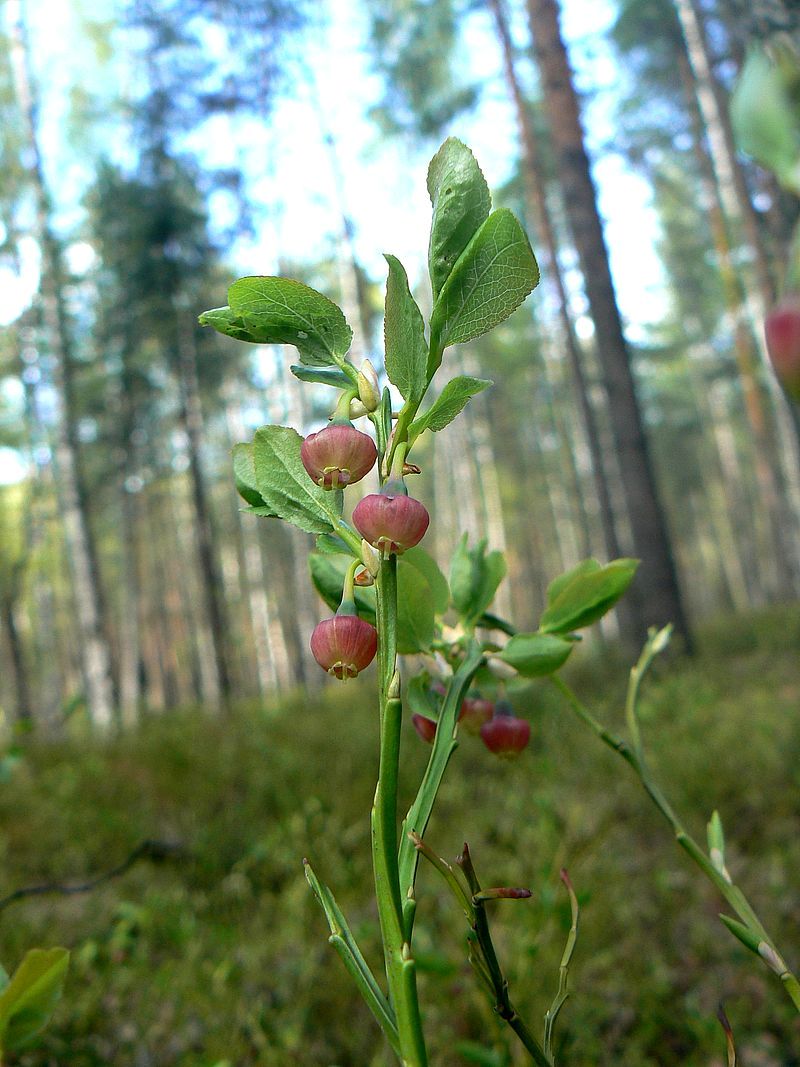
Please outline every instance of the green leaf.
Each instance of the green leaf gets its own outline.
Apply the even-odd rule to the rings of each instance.
[[[445,141],[431,161],[428,171],[427,184],[433,210],[429,249],[429,271],[435,300],[461,254],[488,215],[491,207],[491,197],[487,183],[473,154],[463,142],[451,137]]]
[[[328,886],[320,882],[306,859],[304,865],[306,877],[325,914],[331,933],[329,940],[336,949],[370,1009],[395,1050],[399,1052],[399,1041],[395,1014],[385,995],[379,986],[357,943],[341,910]]]
[[[436,721],[438,717],[439,710],[442,700],[432,691],[430,678],[425,671],[412,677],[406,686],[404,692],[405,703],[411,712]]]
[[[560,590],[540,619],[540,632],[545,633],[565,633],[588,626],[608,612],[627,589],[634,576],[640,561],[632,559],[619,559],[599,568],[580,573]]]
[[[401,558],[398,562],[398,577],[397,649],[400,654],[412,654],[429,650],[434,637],[435,627],[433,596],[430,584],[419,569]]]
[[[403,554],[403,561],[418,569],[426,579],[430,587],[434,610],[438,614],[443,614],[447,611],[450,600],[450,590],[446,579],[433,557],[423,548],[417,546],[407,550]]]
[[[262,344],[292,344],[297,347],[302,363],[312,366],[324,366],[336,364],[336,357],[343,358],[350,346],[353,334],[339,307],[317,291],[295,280],[265,276],[244,277],[234,282],[228,290],[229,308],[206,313],[200,317],[201,323],[211,325],[229,334],[231,327],[248,335],[238,338]]]
[[[408,431],[409,439],[412,444],[424,430],[439,431],[451,423],[464,408],[471,398],[493,384],[490,380],[481,379],[467,376],[458,376],[447,382],[439,396],[428,410],[411,424]]]
[[[506,319],[522,302],[538,283],[539,269],[528,239],[518,220],[508,209],[499,209],[491,214],[472,239],[453,268],[435,303],[431,318],[431,352],[440,351],[450,345],[466,342],[485,333]]]
[[[352,558],[354,554],[351,549],[342,538],[334,534],[319,534],[316,539],[316,548],[319,553],[327,555],[344,555]]]
[[[256,506],[255,513],[277,516],[310,533],[329,533],[341,515],[342,491],[326,491],[312,481],[302,464],[300,453],[302,438],[294,429],[280,426],[265,426],[256,431],[253,446],[253,454],[256,488],[263,500],[267,512]]]
[[[234,472],[236,488],[241,497],[252,507],[261,509],[267,506],[256,486],[256,480],[253,453],[253,444],[242,443],[234,446],[232,450]]]
[[[487,553],[485,538],[475,548],[470,549],[467,544],[467,537],[465,533],[456,549],[451,563],[450,586],[453,605],[467,626],[473,625],[491,603],[498,587],[506,573],[506,562],[502,553],[496,550]]]
[[[486,1049],[475,1042],[465,1040],[457,1043],[454,1050],[467,1062],[476,1064],[480,1067],[506,1067],[507,1061],[501,1053]]]
[[[550,675],[562,666],[572,651],[573,643],[558,637],[544,634],[530,633],[514,635],[497,656],[517,670],[520,675],[530,678]]]
[[[731,99],[730,115],[739,148],[775,174],[781,183],[795,192],[800,192],[800,122],[787,87],[787,74],[764,54],[754,50],[748,55]]]
[[[418,403],[425,391],[427,384],[428,347],[425,339],[422,315],[410,291],[404,267],[395,256],[385,255],[389,270],[387,280],[384,327],[385,345],[385,367],[388,378],[397,387],[404,399],[412,403]]]
[[[247,325],[242,317],[233,312],[229,305],[207,311],[201,314],[198,320],[200,324],[204,326],[208,325],[213,327],[217,332],[241,341],[252,343],[262,343],[253,329]]]
[[[547,601],[548,605],[552,604],[566,587],[577,577],[597,571],[601,569],[601,564],[595,558],[586,558],[575,566],[554,579],[547,588]]]
[[[69,952],[61,947],[47,950],[33,949],[28,952],[0,995],[0,1049],[5,1050],[19,1049],[34,1039],[47,1023],[61,994],[69,959]]]
[[[349,377],[337,367],[308,367],[300,365],[291,365],[289,369],[298,380],[308,383],[316,383],[328,385],[338,389],[350,388],[353,384]]]
[[[310,572],[313,585],[325,603],[334,612],[339,608],[342,598],[345,574],[350,562],[343,557],[327,555],[317,552],[311,552],[308,558]],[[375,587],[356,587],[354,591],[356,608],[360,617],[375,625],[376,619]]]

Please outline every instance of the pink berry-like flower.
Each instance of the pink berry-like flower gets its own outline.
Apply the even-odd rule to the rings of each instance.
[[[377,458],[377,449],[372,439],[348,423],[333,423],[320,431],[305,438],[301,446],[301,460],[309,475],[316,484],[326,489],[341,489],[362,479],[373,467]]]
[[[495,754],[510,758],[517,756],[528,745],[530,737],[530,724],[527,720],[516,717],[507,702],[498,700],[493,718],[480,727],[480,735],[487,748]]]
[[[765,332],[768,354],[776,375],[788,394],[795,400],[800,402],[800,292],[786,295],[775,308],[767,315],[765,323]]]
[[[377,632],[374,626],[355,615],[338,614],[333,617],[322,621],[315,627],[310,640],[311,650],[316,660],[324,670],[340,679],[355,677],[371,663],[377,652]]]
[[[400,553],[418,544],[429,526],[429,514],[421,502],[406,495],[402,481],[389,481],[379,494],[371,494],[363,498],[355,507],[352,517],[354,525],[370,545],[388,553]]]
[[[412,723],[419,736],[426,742],[432,744],[436,734],[437,726],[436,722],[426,717],[419,714],[412,714]]]
[[[483,725],[491,720],[494,712],[494,703],[490,700],[476,696],[465,698],[462,703],[458,720],[462,727],[469,733],[477,736],[480,732]]]

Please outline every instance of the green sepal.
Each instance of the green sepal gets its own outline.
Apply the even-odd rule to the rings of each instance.
[[[481,379],[468,376],[457,376],[446,383],[440,394],[427,411],[410,424],[408,431],[410,445],[427,429],[437,433],[451,423],[464,408],[471,398],[493,384],[491,380]]]
[[[431,342],[431,357],[441,359],[441,352],[450,345],[466,342],[487,332],[510,316],[539,282],[539,269],[527,236],[519,222],[510,210],[503,208],[492,213],[471,240],[459,258],[437,298],[430,320]],[[429,365],[428,372],[429,378],[437,367]]]
[[[491,203],[490,191],[476,159],[468,147],[458,139],[451,137],[444,142],[430,162],[427,177],[427,186],[433,209],[429,247],[429,268],[434,300],[438,295],[462,252],[489,214]]]
[[[574,646],[572,642],[553,635],[536,633],[526,633],[513,636],[501,652],[497,654],[500,659],[514,668],[522,677],[531,678],[549,675],[558,670],[566,661]]]
[[[69,960],[69,952],[65,948],[33,949],[28,952],[0,994],[0,1051],[12,1051],[22,1048],[31,1042],[47,1024],[61,995]]]
[[[386,291],[384,327],[385,349],[385,369],[388,377],[408,403],[417,404],[424,394],[427,384],[428,345],[425,339],[422,315],[410,291],[405,270],[400,261],[392,255],[385,255],[389,268]]]
[[[609,611],[624,593],[632,582],[639,564],[639,560],[623,558],[597,568],[586,569],[571,576],[571,580],[559,587],[555,596],[541,617],[539,629],[542,633],[558,633],[563,634],[586,627],[599,619]]]

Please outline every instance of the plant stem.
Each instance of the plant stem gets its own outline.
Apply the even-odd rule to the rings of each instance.
[[[669,802],[653,779],[645,759],[639,730],[635,704],[638,687],[643,673],[652,658],[646,646],[639,661],[632,671],[626,711],[629,724],[633,725],[636,751],[623,739],[606,729],[563,680],[556,674],[550,679],[574,711],[606,745],[622,756],[638,776],[646,792],[671,827],[678,843],[713,884],[737,915],[774,955],[772,960],[759,949],[759,953],[773,972],[777,974],[796,1009],[800,1012],[800,981],[786,966],[773,941],[742,891],[717,868],[702,848],[687,831]]]
[[[401,1062],[406,1067],[426,1067],[428,1063],[417,998],[415,962],[403,931],[398,862],[397,823],[397,791],[402,710],[397,669],[396,633],[397,615],[397,561],[395,555],[381,561],[377,584],[377,607],[379,675],[380,745],[379,775],[371,817],[373,864],[376,894],[390,998],[397,1020]]]

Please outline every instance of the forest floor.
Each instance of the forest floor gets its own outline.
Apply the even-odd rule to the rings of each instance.
[[[368,957],[376,960],[377,922],[370,902],[368,814],[374,787],[376,734],[369,676],[362,683],[329,686],[321,697],[289,699],[276,708],[242,707],[224,720],[191,710],[146,721],[126,737],[100,744],[79,734],[50,745],[33,744],[0,787],[0,896],[26,885],[52,881],[78,882],[116,866],[145,838],[177,845],[164,860],[143,859],[122,876],[86,894],[26,898],[0,910],[0,958],[10,971],[28,947],[65,944],[73,953],[66,993],[42,1044],[11,1063],[68,1067],[237,1067],[251,1064],[272,1067],[383,1067],[392,1063],[326,937],[326,926],[302,874],[303,855],[333,889]],[[533,899],[498,903],[491,912],[498,950],[510,979],[512,999],[536,1029],[555,992],[569,913],[557,871],[566,865],[582,901],[581,929],[557,1043],[559,1065],[723,1067],[725,1043],[715,1010],[723,1000],[746,1067],[800,1065],[800,1026],[776,979],[727,933],[716,917],[723,904],[689,864],[626,765],[574,719],[552,687],[541,682],[516,703],[533,720],[532,748],[513,764],[497,760],[466,736],[451,765],[427,840],[441,854],[454,857],[466,837],[485,884],[529,885]],[[696,658],[658,663],[643,695],[644,728],[656,777],[697,837],[717,807],[728,835],[728,865],[794,967],[800,966],[800,608],[705,626]],[[432,1064],[522,1065],[528,1060],[486,1005],[465,963],[463,917],[428,868],[419,877],[417,943]],[[603,666],[587,650],[569,680],[610,725],[621,730],[626,668]],[[427,753],[409,726],[404,794],[409,795]]]

